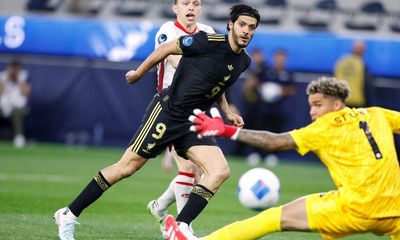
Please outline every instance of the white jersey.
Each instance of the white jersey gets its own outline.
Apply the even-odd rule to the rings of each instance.
[[[187,32],[177,21],[173,22],[174,21],[168,21],[162,25],[156,34],[155,39],[155,48],[157,48],[161,45],[165,43],[176,39],[181,36],[189,34],[193,34],[199,31],[203,31],[207,33],[215,33],[214,29],[210,26],[204,24],[198,23],[196,29],[192,32]],[[158,82],[157,91],[160,92],[165,88],[169,87],[171,85],[175,71],[176,70],[172,65],[166,58],[165,60],[158,64],[157,73],[158,78]]]

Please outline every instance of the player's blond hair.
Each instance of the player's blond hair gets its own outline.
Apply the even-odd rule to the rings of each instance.
[[[327,96],[331,96],[336,97],[340,99],[344,102],[349,95],[350,91],[349,85],[348,85],[347,81],[343,80],[337,79],[334,77],[329,77],[323,76],[316,80],[311,81],[308,86],[306,91],[308,95],[317,93],[321,93]]]

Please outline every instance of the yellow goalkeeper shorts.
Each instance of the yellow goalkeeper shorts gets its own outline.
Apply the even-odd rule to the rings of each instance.
[[[343,212],[338,203],[339,201],[339,195],[337,191],[331,191],[331,192],[315,194],[306,196],[306,205],[309,224],[311,231],[319,232],[324,239],[335,239],[359,233],[363,233],[370,232],[380,236],[390,236],[394,239],[400,239],[400,217],[373,219],[368,219],[356,217],[348,213]]]

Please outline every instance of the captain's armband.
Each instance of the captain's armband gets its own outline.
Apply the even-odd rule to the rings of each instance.
[[[182,55],[183,53],[183,51],[182,51],[179,39],[176,41],[176,49],[179,55]]]

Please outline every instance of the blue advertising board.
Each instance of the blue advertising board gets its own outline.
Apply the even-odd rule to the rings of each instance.
[[[90,19],[62,19],[39,17],[32,17],[10,16],[8,17],[0,17],[0,52],[13,52],[18,53],[41,54],[95,58],[100,58],[112,61],[125,61],[135,59],[143,59],[151,52],[154,47],[153,38],[158,27],[147,21],[130,23],[126,22],[103,21]]]

